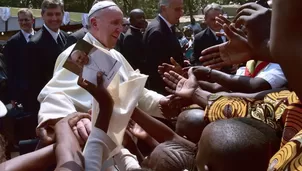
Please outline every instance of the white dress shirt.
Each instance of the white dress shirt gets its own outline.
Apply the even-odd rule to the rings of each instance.
[[[30,36],[34,35],[34,31],[33,29],[31,33],[28,33],[21,29],[21,31],[23,35],[27,42],[29,42],[30,38]]]
[[[270,63],[261,71],[260,71],[256,77],[257,78],[261,78],[265,80],[271,85],[272,89],[276,88],[280,88],[286,84],[287,82],[287,80],[279,64],[274,63]],[[237,70],[236,75],[241,76],[245,76],[245,73],[246,67],[241,67]]]
[[[59,28],[57,32],[55,32],[50,29],[44,24],[43,26],[44,26],[51,35],[56,42],[58,43],[57,40],[58,37],[60,32],[60,30]]]

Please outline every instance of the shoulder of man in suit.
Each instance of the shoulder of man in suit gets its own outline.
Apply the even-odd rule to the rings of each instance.
[[[18,41],[18,38],[21,36],[19,35],[23,33],[21,32],[22,31],[18,32],[12,36],[7,40],[6,44],[16,41]]]
[[[40,30],[36,32],[35,33],[30,39],[28,43],[32,42],[30,43],[36,43],[43,40],[42,39],[41,36],[42,38],[42,31]]]
[[[61,30],[59,31],[66,37],[68,37],[68,35],[65,31]]]

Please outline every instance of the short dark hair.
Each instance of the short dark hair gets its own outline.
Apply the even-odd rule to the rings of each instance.
[[[208,125],[205,129],[201,138],[201,142],[199,147],[200,152],[205,152],[200,155],[204,155],[208,163],[206,164],[210,167],[218,169],[224,168],[224,170],[233,170],[231,171],[240,170],[250,171],[259,170],[266,170],[268,165],[269,160],[278,149],[280,145],[280,137],[277,136],[277,132],[268,125],[262,122],[255,119],[249,118],[238,118],[234,119],[230,119],[220,120],[212,123]],[[247,166],[253,158],[255,164]]]
[[[32,17],[30,18],[33,18],[33,13],[30,9],[26,8],[22,8],[18,10],[17,16],[19,17],[19,14],[23,13],[24,14],[28,14]]]
[[[181,170],[185,170],[185,169],[189,170],[194,167],[195,148],[181,142],[175,141],[167,141],[165,142],[160,144],[156,147],[152,153],[155,152],[160,155],[160,159],[157,160],[156,166],[156,170],[171,171]]]
[[[41,10],[42,14],[48,9],[51,9],[59,7],[61,8],[62,12],[64,12],[64,4],[62,0],[44,0],[42,3],[41,8],[42,12]]]

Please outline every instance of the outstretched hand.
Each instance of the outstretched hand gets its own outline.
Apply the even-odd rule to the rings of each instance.
[[[262,52],[268,51],[270,50],[262,50],[264,49],[268,49],[268,42],[270,38],[270,27],[272,12],[272,10],[255,3],[248,3],[243,5],[237,10],[237,15],[236,15],[234,20],[236,28],[238,28],[243,27],[247,33],[248,42],[258,60],[263,60],[263,61],[267,60],[268,57],[269,59],[269,54]]]
[[[198,87],[198,84],[196,78],[193,73],[193,68],[190,68],[188,72],[189,78],[187,79],[176,73],[172,71],[169,72],[164,74],[164,78],[163,79],[168,86],[166,89],[168,92],[176,95],[185,99],[191,99],[192,96],[195,91]]]
[[[108,105],[107,108],[113,106],[113,102],[112,98],[110,94],[104,86],[103,83],[103,76],[102,72],[98,72],[96,76],[97,78],[97,86],[84,79],[83,79],[81,75],[79,75],[78,84],[80,86],[87,91],[97,100],[99,104],[103,104],[103,105],[105,108],[107,104]]]
[[[248,35],[248,41],[251,47],[253,48],[258,46],[261,44],[270,37],[270,24],[272,12],[271,10],[260,5],[255,3],[248,3],[243,5],[237,10],[237,14],[234,19],[235,27],[239,28],[243,26],[246,31]]]
[[[163,63],[163,64],[158,66],[158,73],[163,76],[165,72],[173,71],[181,75],[184,75],[185,73],[182,68],[181,65],[176,62],[172,56],[170,59],[171,64]]]
[[[233,23],[222,15],[219,15],[219,16],[215,18],[217,24],[219,24],[222,28],[225,23],[228,27]],[[247,38],[247,36],[243,30],[237,28],[233,30],[235,31],[234,32],[238,34],[243,37]],[[225,34],[220,32],[217,32],[216,35],[219,36],[225,36]]]
[[[128,125],[127,130],[133,134],[133,135],[139,139],[144,140],[148,138],[149,138],[149,134],[136,123],[132,120],[130,120]]]
[[[200,61],[202,62],[204,66],[208,66],[212,68],[220,68],[225,66],[229,66],[233,64],[239,64],[247,61],[251,59],[252,53],[251,49],[248,43],[247,39],[237,33],[238,31],[234,26],[232,23],[229,27],[225,24],[224,23],[223,27],[225,34],[229,41],[209,48],[203,51],[202,52],[202,56],[200,57]]]
[[[219,17],[215,17],[216,23],[222,26],[223,26],[225,23],[228,27],[232,22],[222,15],[217,16]]]
[[[67,146],[78,145],[80,144],[77,139],[72,130],[77,124],[80,121],[85,118],[90,120],[91,116],[89,114],[83,113],[73,113],[75,114],[71,114],[66,117],[62,119],[58,122],[56,123],[55,128],[56,142],[59,143],[66,144]],[[79,143],[76,143],[77,142]]]
[[[81,75],[79,77],[78,81],[78,85],[85,89],[86,90],[95,98],[99,105],[100,110],[101,109],[96,121],[95,126],[101,129],[105,132],[107,131],[112,112],[113,112],[113,108],[114,102],[110,94],[104,86],[103,84],[103,80],[102,73],[100,72],[98,72],[96,78],[97,76],[97,86],[83,79]]]

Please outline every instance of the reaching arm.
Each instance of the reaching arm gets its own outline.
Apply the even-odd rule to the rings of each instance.
[[[226,74],[222,72],[216,70],[212,70],[211,75],[210,73],[210,78],[212,82],[215,82],[230,90],[234,92],[253,93],[265,90],[268,90],[272,88],[270,84],[265,80],[261,78],[256,78],[258,77],[253,78],[242,76],[237,76]]]
[[[186,140],[178,135],[171,129],[167,126],[166,125],[140,110],[141,109],[136,108],[133,113],[132,118],[135,122],[141,126],[147,133],[160,143],[167,141],[175,140],[177,141],[181,141],[189,145],[194,146],[194,143],[190,142],[191,141]]]
[[[80,146],[74,146],[71,144],[64,144],[64,142],[62,143],[57,145],[55,149],[57,161],[57,169],[56,167],[55,171],[84,171],[84,158],[81,152],[81,148],[78,147]]]
[[[300,99],[302,99],[302,88],[301,90],[302,83],[299,78],[299,75],[301,75],[302,57],[302,51],[301,44],[302,36],[301,34],[302,24],[295,22],[301,18],[302,1],[298,0],[284,1],[286,0],[274,0],[273,5],[272,21],[271,32],[271,37],[270,41],[271,45],[270,47],[272,55],[281,66],[287,79],[288,79],[289,85],[295,92]]]
[[[36,151],[23,155],[17,157],[0,164],[0,170],[5,171],[27,171],[40,170],[44,170],[48,167],[56,163],[56,160],[55,155],[53,150],[55,145],[51,145]]]
[[[228,92],[230,91],[226,88],[217,83],[212,83],[205,81],[198,81],[198,83],[201,89],[214,93],[218,92],[222,92],[224,91]]]
[[[236,93],[220,92],[215,94],[219,96],[234,97],[238,97],[249,98],[259,100],[263,100],[266,95],[270,93],[277,92],[287,89],[285,88],[278,88],[280,89],[276,89],[261,91],[261,92],[246,94],[248,93]],[[204,108],[208,105],[208,99],[211,94],[210,92],[205,91],[200,88],[197,88],[192,96],[193,102],[199,105]]]

